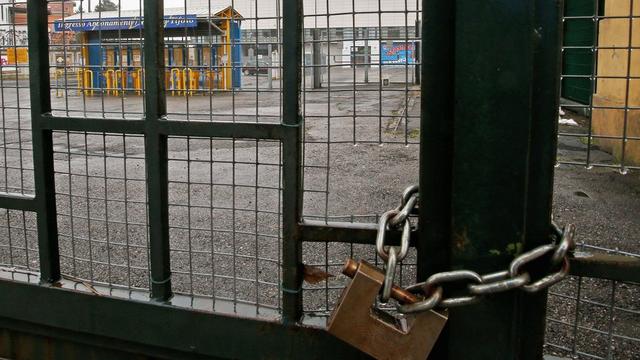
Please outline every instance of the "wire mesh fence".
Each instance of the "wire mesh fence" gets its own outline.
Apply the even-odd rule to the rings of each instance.
[[[0,213],[0,230],[1,234],[0,247],[0,263],[4,266],[14,269],[18,269],[30,271],[38,271],[39,261],[37,238],[37,231],[35,227],[35,214],[31,212],[2,209]]]
[[[640,133],[638,113],[638,72],[640,68],[637,55],[638,28],[634,22],[640,12],[639,4],[634,0],[570,0],[565,3],[563,59],[561,92],[562,104],[559,139],[559,163],[592,167],[614,167],[625,173],[631,169],[637,169],[640,163]]]
[[[257,140],[192,138],[170,138],[169,179],[170,232],[172,271],[175,291],[184,294],[211,297],[214,311],[217,301],[231,303],[234,308],[239,304],[253,305],[254,315],[260,315],[263,307],[267,309],[267,314],[280,307],[281,261],[281,146],[279,142]],[[251,311],[246,306],[244,313]]]
[[[33,195],[33,160],[31,144],[31,132],[28,95],[29,91],[28,80],[28,66],[25,49],[27,41],[26,21],[19,21],[20,16],[26,12],[26,1],[4,1],[0,8],[3,18],[8,18],[11,14],[19,20],[13,22],[5,21],[0,24],[0,52],[1,56],[0,89],[0,110],[2,114],[2,138],[0,148],[0,191],[5,193],[28,194]]]
[[[28,65],[25,61],[25,53],[24,48],[27,44],[26,22],[18,21],[2,21],[0,27],[0,105],[2,128],[0,144],[0,193],[10,196],[33,196],[33,159],[31,139],[30,111],[28,77]],[[0,242],[0,262],[10,268],[31,271],[38,271],[38,255],[37,232],[35,228],[35,214],[31,212],[2,209],[0,217],[2,234]],[[26,1],[5,1],[0,4],[0,16],[4,19],[11,15],[18,17],[26,12]]]
[[[96,119],[135,120],[145,119],[145,76],[161,76],[166,89],[167,119],[188,122],[281,123],[283,106],[282,61],[282,3],[278,0],[233,0],[227,1],[165,0],[165,74],[145,74],[142,1],[49,1],[49,51],[52,115],[76,118],[84,125]],[[304,0],[301,108],[304,119],[302,169],[303,176],[302,219],[325,222],[376,223],[380,214],[398,205],[402,189],[418,182],[418,158],[420,127],[420,42],[421,1]],[[169,136],[167,141],[170,257],[175,304],[249,316],[275,318],[281,316],[283,281],[283,144],[276,140]],[[61,266],[64,277],[100,292],[121,289],[130,297],[144,297],[152,286],[150,277],[148,177],[143,135],[56,130],[53,143]],[[567,0],[558,164],[613,167],[625,173],[638,167],[634,155],[640,144],[636,130],[633,25],[640,3],[610,0],[604,3],[592,0],[589,12]],[[576,358],[631,359],[639,349],[637,285],[574,277],[553,289],[549,299],[547,352]],[[3,16],[0,85],[3,130],[0,158],[0,192],[33,195],[33,171],[26,29],[26,1],[0,1]],[[4,209],[0,214],[0,264],[30,273],[39,270],[34,213]],[[373,245],[305,242],[302,262],[327,274],[337,275],[347,257],[362,259],[381,266]],[[339,275],[303,284],[303,306],[306,322],[323,325],[348,279]],[[398,282],[404,286],[416,281],[416,256],[413,249],[398,271]],[[582,244],[585,249],[608,252],[609,243]],[[624,248],[624,255],[638,256],[637,248]],[[624,27],[626,36],[606,37]],[[583,31],[573,43],[571,31]]]
[[[61,263],[63,276],[93,283],[123,286],[128,288],[149,289],[148,237],[147,202],[145,159],[142,152],[144,139],[139,136],[113,134],[91,133],[57,132],[54,137],[55,176]]]
[[[635,359],[640,349],[640,333],[637,325],[640,314],[637,300],[640,295],[640,288],[637,283],[630,283],[582,277],[571,277],[555,287],[549,293],[545,351],[550,354],[577,359]],[[601,250],[584,245],[578,250]]]

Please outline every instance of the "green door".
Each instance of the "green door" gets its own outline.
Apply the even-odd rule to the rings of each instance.
[[[602,16],[604,8],[604,0],[565,0],[564,40],[563,63],[562,97],[586,105],[590,104],[593,85],[590,77],[595,73],[595,54],[592,47],[597,44],[597,33],[596,24],[593,18],[583,18],[592,17],[597,12]]]

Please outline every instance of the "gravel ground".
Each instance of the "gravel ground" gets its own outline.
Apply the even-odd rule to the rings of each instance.
[[[169,192],[173,282],[176,292],[214,298],[221,303],[258,304],[243,308],[244,314],[269,316],[279,305],[281,240],[279,187],[281,146],[278,142],[193,138],[169,138]],[[373,222],[376,214],[396,205],[400,191],[418,180],[418,124],[419,94],[414,87],[405,92],[402,84],[394,83],[379,93],[377,83],[359,85],[355,90],[347,82],[351,70],[332,72],[332,79],[346,79],[331,84],[331,101],[328,105],[327,87],[317,90],[307,89],[305,96],[304,213],[307,218],[340,221]],[[56,133],[54,142],[61,258],[64,273],[69,278],[143,289],[148,288],[147,219],[143,138],[134,136]],[[610,350],[615,359],[635,359],[640,352],[639,291],[637,284],[612,284],[606,281],[573,278],[554,288],[550,299],[548,341],[570,350],[547,346],[547,352],[562,356],[582,352],[604,357]],[[560,166],[556,171],[554,215],[558,223],[573,222],[579,227],[579,242],[639,254],[640,177],[634,171],[624,176],[611,169],[586,169]],[[258,95],[252,91],[216,95],[211,99],[201,96],[168,98],[169,118],[196,120],[224,120],[278,122],[280,97],[277,81],[270,92],[264,78],[258,78],[261,90]],[[31,160],[28,110],[18,111],[9,108],[29,104],[27,91],[6,88],[3,92],[3,145],[0,155],[0,190],[30,193],[33,173],[11,168],[31,168]],[[34,215],[5,211],[0,218],[0,263],[25,268],[38,269]],[[67,97],[53,97],[55,113],[94,116],[105,110],[110,117],[140,118],[143,99],[134,95],[123,98],[80,97],[72,89]],[[375,261],[372,246],[304,244],[304,264],[326,266],[329,273],[337,274],[347,255]],[[307,312],[324,315],[330,310],[346,280],[340,276],[315,285],[309,284],[303,295]],[[570,159],[583,156],[584,146],[578,138],[560,138],[559,158]],[[415,272],[414,254],[410,254],[402,268],[402,283],[410,282]],[[611,156],[596,149],[594,155],[606,161]],[[575,307],[579,281],[582,301]],[[247,79],[245,87],[255,86],[256,79]],[[403,79],[405,74],[397,70],[396,79]],[[581,326],[574,332],[576,319]],[[611,307],[612,292],[616,307]]]

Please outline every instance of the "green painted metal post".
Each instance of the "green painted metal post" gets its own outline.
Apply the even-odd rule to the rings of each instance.
[[[302,120],[300,108],[300,95],[302,52],[302,0],[283,0],[283,7],[283,66],[283,125],[289,129],[288,133],[283,140],[283,280],[282,288],[283,296],[283,320],[284,324],[297,322],[302,314],[302,271],[301,267],[302,259],[302,248],[300,224],[301,203],[300,199],[301,189],[301,142]]]
[[[41,282],[46,283],[52,283],[60,279],[60,270],[55,193],[55,186],[52,131],[42,128],[43,114],[51,114],[50,82],[48,48],[48,18],[47,1],[39,0],[29,0],[27,18],[28,22],[29,50],[29,68],[32,134],[34,165],[34,173],[36,200],[37,221]]]
[[[146,115],[145,124],[145,148],[148,196],[150,232],[151,296],[154,300],[164,302],[170,299],[172,295],[171,284],[168,214],[168,171],[167,136],[162,134],[159,130],[162,119],[166,114],[166,110],[164,54],[164,0],[144,0],[144,66]]]
[[[534,15],[534,0],[495,0],[491,1],[461,0],[456,2],[455,53],[455,80],[454,147],[452,197],[452,231],[450,241],[452,268],[468,268],[483,274],[506,269],[513,258],[524,247],[527,201],[532,102]],[[476,305],[452,309],[449,324],[448,351],[449,359],[468,359],[470,350],[476,359],[507,359],[524,358],[519,352],[519,343],[523,337],[531,335],[518,321],[524,309],[516,291],[486,298]]]
[[[516,254],[548,240],[555,145],[558,82],[559,22],[558,2],[527,1],[423,0],[423,58],[421,160],[421,231],[418,243],[418,276],[422,279],[437,271],[463,268],[485,273],[506,269]],[[451,309],[449,322],[430,358],[465,359],[471,357],[481,359],[541,359],[543,342],[546,293],[528,296],[515,291],[485,298],[477,305]]]

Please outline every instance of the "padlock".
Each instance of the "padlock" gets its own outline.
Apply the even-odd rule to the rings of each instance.
[[[328,321],[328,331],[338,338],[379,360],[390,359],[425,360],[435,343],[447,320],[447,313],[432,310],[399,318],[374,307],[375,300],[379,293],[384,281],[384,274],[374,267],[363,261],[357,263],[350,259],[343,269],[343,273],[353,278],[349,285],[345,288],[335,308]],[[391,290],[392,297],[402,303],[412,303],[419,300],[416,296],[395,286]]]

